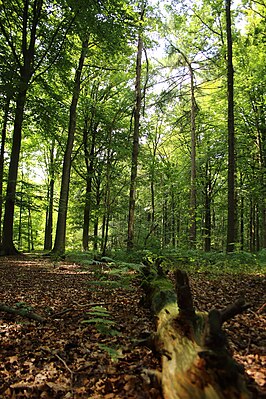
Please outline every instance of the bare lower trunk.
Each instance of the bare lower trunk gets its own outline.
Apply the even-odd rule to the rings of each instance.
[[[49,166],[50,170],[49,177],[50,179],[48,193],[47,197],[48,203],[46,214],[45,239],[44,242],[44,250],[51,250],[52,248],[53,223],[53,215],[54,193],[54,186],[55,182],[54,169],[54,140],[53,140],[50,153],[50,164]]]
[[[131,171],[130,187],[129,202],[128,227],[127,242],[127,251],[133,249],[134,243],[134,220],[135,212],[136,190],[136,184],[138,164],[139,142],[140,119],[141,101],[141,62],[142,58],[143,42],[140,34],[139,36],[138,41],[138,46],[136,68],[135,98],[134,121],[133,144],[132,150]],[[142,11],[141,20],[143,19],[144,10]]]
[[[6,138],[6,134],[8,119],[10,103],[11,100],[10,97],[7,97],[6,100],[4,112],[3,124],[2,131],[1,143],[0,160],[0,243],[2,240],[2,216],[3,196],[3,184],[4,164],[4,157]]]
[[[24,113],[24,108],[26,100],[26,89],[17,95],[16,105],[13,138],[11,155],[9,169],[8,180],[6,194],[5,213],[4,217],[3,226],[2,253],[6,255],[10,255],[17,254],[18,252],[14,245],[13,240],[13,227],[14,217],[15,199],[17,179],[19,160],[20,151],[21,143],[21,137],[22,125]]]
[[[226,9],[227,31],[227,79],[228,101],[228,206],[227,229],[227,252],[231,252],[235,250],[236,232],[236,212],[235,189],[235,144],[234,111],[234,75],[232,57],[232,45],[231,22],[231,0],[226,0]]]
[[[82,44],[82,49],[77,70],[76,71],[73,94],[70,109],[70,116],[68,132],[68,138],[64,157],[60,196],[59,204],[57,225],[55,241],[54,247],[52,252],[58,254],[63,254],[65,251],[66,229],[66,223],[68,202],[69,190],[70,177],[71,165],[71,158],[74,141],[74,137],[76,126],[76,120],[77,106],[80,92],[81,76],[87,49],[88,47],[88,41],[84,41]]]

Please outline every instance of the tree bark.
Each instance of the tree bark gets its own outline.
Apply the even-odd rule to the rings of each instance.
[[[18,253],[13,242],[13,229],[14,217],[15,199],[17,180],[19,160],[21,144],[22,126],[23,119],[24,115],[24,105],[25,107],[28,79],[30,78],[26,78],[22,80],[21,84],[25,89],[18,93],[16,103],[15,117],[11,155],[9,168],[7,188],[6,191],[6,198],[4,219],[3,224],[3,234],[1,254],[8,255],[13,255]]]
[[[130,189],[129,200],[128,228],[127,241],[127,250],[129,251],[133,249],[134,243],[134,220],[135,212],[136,190],[136,184],[138,164],[139,142],[140,121],[141,99],[141,65],[142,59],[143,41],[140,33],[138,39],[137,61],[136,64],[135,100],[134,119],[133,144],[132,152],[131,169]],[[144,10],[142,10],[140,19],[143,20]]]
[[[190,75],[191,101],[191,177],[190,200],[190,211],[191,215],[190,226],[190,243],[193,248],[196,244],[196,122],[195,124],[196,116],[196,102],[195,98],[194,77],[193,70],[190,62],[188,64]]]
[[[88,149],[88,135],[89,131],[86,125],[83,132],[83,140],[85,160],[87,174],[86,177],[86,186],[85,203],[83,217],[83,248],[86,252],[89,247],[89,229],[91,209],[92,195],[92,185],[94,166],[95,147],[97,128],[96,126],[93,126],[93,120],[91,123],[91,129],[90,129],[92,137],[91,138],[91,143],[90,152]]]
[[[84,40],[82,44],[82,49],[77,70],[75,75],[74,86],[71,105],[70,108],[70,117],[68,131],[68,138],[65,151],[63,165],[63,169],[61,183],[61,187],[59,204],[57,224],[55,241],[52,253],[60,255],[65,252],[66,228],[67,209],[68,205],[69,187],[70,180],[71,162],[71,158],[74,141],[74,137],[76,126],[76,114],[78,101],[80,92],[81,78],[82,71],[87,50],[88,46],[88,41]]]
[[[211,201],[212,187],[211,174],[209,161],[207,159],[205,167],[205,210],[204,231],[204,236],[205,244],[204,248],[205,252],[209,252],[211,249]]]
[[[251,397],[245,385],[244,378],[239,367],[231,357],[226,348],[226,340],[222,330],[222,323],[248,308],[242,299],[220,311],[213,309],[208,313],[196,312],[194,308],[188,278],[185,272],[177,270],[175,274],[175,290],[172,283],[165,276],[160,266],[160,262],[155,260],[155,264],[148,264],[143,285],[153,312],[156,316],[157,331],[154,335],[152,344],[157,352],[162,358],[162,373],[157,373],[162,389],[164,399],[247,399]]]
[[[1,140],[0,161],[0,243],[2,240],[2,216],[3,196],[3,185],[4,165],[4,156],[6,139],[6,135],[7,127],[9,112],[11,98],[7,95],[4,110],[3,124],[2,129]]]
[[[49,180],[49,185],[47,197],[48,203],[46,214],[45,239],[44,242],[44,250],[51,250],[52,248],[53,225],[53,217],[54,195],[54,186],[55,182],[54,163],[54,140],[53,138],[51,145],[50,155],[49,176],[50,182]]]
[[[30,81],[34,71],[36,35],[37,28],[42,10],[43,0],[34,0],[32,15],[29,15],[29,1],[25,1],[24,4],[22,16],[22,41],[21,50],[23,57],[23,62],[19,63],[19,58],[15,51],[15,47],[11,49],[19,65],[20,73],[20,77],[17,88],[14,126],[12,146],[7,185],[6,195],[5,212],[3,224],[3,237],[2,242],[1,255],[10,255],[17,254],[18,252],[13,243],[13,231],[14,217],[15,199],[17,179],[22,133],[22,126],[24,115],[24,109],[26,101],[26,97]],[[0,27],[6,39],[8,35],[3,26]],[[32,19],[30,24],[28,21]]]
[[[190,216],[189,235],[190,245],[192,248],[196,246],[196,210],[197,202],[196,179],[196,100],[195,96],[194,73],[192,64],[188,58],[185,53],[178,48],[175,49],[182,57],[189,70],[190,84],[190,120],[191,124],[190,128],[191,142],[191,161],[190,184]]]
[[[227,41],[227,84],[228,106],[228,204],[227,227],[227,252],[233,252],[235,248],[236,234],[236,209],[235,186],[235,138],[234,115],[234,74],[232,56],[232,44],[231,21],[231,0],[226,0],[226,19]]]

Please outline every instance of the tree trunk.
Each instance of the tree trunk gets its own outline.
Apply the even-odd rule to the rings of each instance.
[[[194,76],[192,67],[190,63],[188,63],[190,74],[191,103],[191,177],[190,200],[190,210],[191,214],[190,225],[190,243],[193,248],[196,244],[196,126],[195,122],[196,114],[196,105],[194,83]]]
[[[194,76],[194,72],[191,63],[185,53],[178,48],[176,48],[177,51],[182,57],[189,70],[190,84],[190,120],[191,124],[190,128],[191,140],[191,160],[190,195],[190,215],[189,236],[190,244],[192,248],[196,246],[196,194],[197,196],[196,189],[196,101],[195,97]]]
[[[228,204],[227,227],[227,252],[233,252],[235,248],[236,234],[236,210],[235,187],[235,138],[234,115],[234,74],[232,56],[232,44],[231,21],[231,0],[226,0],[226,19],[227,41],[227,78],[228,112]]]
[[[210,166],[208,161],[206,162],[205,179],[206,179],[205,184],[205,210],[204,231],[204,236],[205,244],[204,248],[205,252],[209,252],[211,249],[211,201],[212,185],[210,173]]]
[[[0,162],[0,243],[2,240],[2,217],[3,197],[3,185],[4,165],[4,155],[5,149],[6,135],[8,119],[9,114],[10,104],[11,98],[7,96],[5,105],[4,109],[4,113],[2,130],[1,141]]]
[[[176,270],[175,275],[176,293],[171,282],[164,275],[160,266],[160,261],[156,260],[155,265],[149,264],[145,272],[144,288],[153,312],[156,316],[157,330],[153,337],[152,345],[162,357],[162,371],[156,373],[162,389],[163,397],[167,399],[247,399],[251,397],[245,385],[243,376],[240,370],[240,366],[232,359],[225,346],[226,340],[222,331],[222,323],[248,308],[242,299],[220,311],[213,309],[209,313],[195,312],[187,275],[184,271]]]
[[[174,249],[176,246],[176,207],[175,194],[173,184],[171,187],[171,214],[172,212],[171,219],[172,224],[171,222],[172,241],[172,245]]]
[[[5,211],[3,225],[3,234],[1,254],[8,255],[13,255],[18,253],[18,252],[14,245],[13,240],[13,229],[14,217],[15,199],[16,189],[18,170],[21,142],[22,125],[24,114],[24,109],[26,98],[28,79],[22,79],[21,84],[25,89],[18,93],[16,103],[15,117],[14,126],[12,146],[8,177],[8,180],[6,192],[6,196]]]
[[[12,146],[7,185],[6,195],[5,212],[3,224],[3,233],[2,246],[0,254],[5,255],[10,255],[17,254],[18,252],[13,243],[13,231],[14,217],[15,199],[18,169],[20,152],[22,133],[22,126],[24,115],[24,109],[26,101],[26,96],[31,78],[35,71],[34,70],[36,35],[37,28],[41,14],[43,4],[43,0],[35,0],[32,9],[32,15],[29,15],[29,2],[25,1],[23,6],[22,19],[22,41],[20,50],[23,57],[23,61],[20,65],[19,59],[21,58],[16,53],[15,46],[11,50],[19,64],[20,76],[17,88],[14,126]],[[7,33],[3,27],[0,28],[5,37]]]
[[[97,126],[93,122],[94,112],[94,108],[92,112],[90,127],[90,131],[89,129],[87,121],[85,121],[85,125],[83,133],[83,141],[85,160],[87,174],[86,175],[86,189],[84,210],[83,217],[83,248],[86,252],[89,247],[89,229],[91,209],[92,193],[92,184],[94,167],[95,147],[96,138],[97,130]],[[89,130],[91,133],[91,143],[90,152],[88,149],[88,138]]]
[[[48,203],[46,214],[45,238],[44,243],[44,250],[51,250],[52,248],[53,223],[53,215],[54,193],[55,176],[54,169],[54,138],[52,141],[50,153],[50,162],[49,169],[50,171],[49,176],[50,182],[49,180],[49,185],[47,197]]]
[[[71,105],[70,108],[70,117],[68,131],[68,138],[65,152],[64,156],[62,177],[61,182],[61,187],[59,204],[57,224],[55,241],[54,246],[52,253],[61,254],[65,253],[66,227],[66,223],[68,203],[69,189],[70,178],[71,164],[71,158],[74,141],[74,137],[76,126],[76,120],[77,106],[80,92],[81,78],[82,71],[87,50],[88,46],[88,42],[86,39],[82,44],[82,49],[81,54],[79,60],[79,64],[75,74],[74,87]]]
[[[138,41],[138,46],[136,68],[135,96],[134,122],[133,143],[131,165],[131,175],[130,184],[129,205],[128,224],[127,245],[127,249],[128,251],[132,250],[134,245],[133,241],[134,239],[134,220],[135,212],[136,190],[136,184],[138,164],[139,142],[140,119],[141,101],[141,67],[142,57],[143,43],[142,39],[141,34],[139,34]],[[142,10],[140,19],[142,22],[144,14],[144,10]]]
[[[23,205],[24,196],[23,183],[24,175],[22,169],[21,182],[21,188],[19,206],[19,216],[18,233],[18,240],[17,238],[18,244],[18,249],[21,250],[22,250],[23,246],[22,237],[22,223]]]
[[[96,211],[94,221],[93,241],[93,247],[94,251],[97,251],[98,249],[98,239],[99,221],[99,214],[101,199],[101,176],[98,176],[96,186]]]

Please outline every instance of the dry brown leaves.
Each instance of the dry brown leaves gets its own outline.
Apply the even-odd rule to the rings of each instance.
[[[88,282],[94,279],[93,273],[83,271],[77,264],[61,264],[54,268],[47,260],[20,258],[0,258],[0,301],[11,306],[21,302],[31,305],[35,311],[47,319],[44,325],[6,313],[0,313],[0,398],[6,399],[21,398],[63,398],[67,399],[90,398],[98,399],[129,398],[160,398],[159,390],[145,376],[145,369],[160,369],[159,362],[148,348],[136,346],[135,342],[143,331],[150,331],[154,328],[149,310],[141,307],[140,302],[143,294],[137,285],[133,285],[130,291],[122,288],[109,290],[97,286],[92,290],[88,290]],[[226,324],[230,347],[235,358],[245,366],[246,371],[250,377],[250,386],[254,393],[254,397],[262,398],[265,385],[265,357],[262,352],[265,347],[265,314],[263,310],[265,281],[262,276],[250,276],[234,277],[226,275],[218,280],[211,280],[208,275],[201,274],[190,276],[197,310],[210,310],[213,306],[221,308],[234,301],[244,292],[247,300],[251,305],[248,311]],[[94,325],[80,323],[87,317],[86,312],[96,305],[104,306],[112,317],[119,335],[109,336],[99,332]]]

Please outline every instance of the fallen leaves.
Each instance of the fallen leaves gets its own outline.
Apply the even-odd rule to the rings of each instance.
[[[139,305],[143,293],[135,282],[129,290],[115,287],[111,289],[95,285],[88,288],[88,281],[92,282],[96,275],[92,271],[81,269],[78,265],[64,263],[55,268],[46,260],[0,258],[0,275],[2,284],[0,288],[0,301],[14,307],[15,303],[23,302],[33,307],[35,311],[48,321],[44,324],[39,324],[16,315],[0,312],[0,398],[7,399],[19,398],[66,399],[111,399],[115,398],[156,399],[161,398],[159,390],[143,377],[145,369],[160,369],[159,362],[148,348],[136,346],[135,342],[141,337],[143,331],[152,331],[154,328],[149,310]],[[234,356],[245,368],[250,380],[255,397],[262,398],[265,385],[265,374],[266,360],[263,351],[266,345],[264,299],[265,278],[261,276],[238,276],[224,275],[218,280],[211,280],[208,275],[201,273],[190,276],[196,309],[206,311],[214,307],[222,308],[232,302],[244,293],[251,306],[248,311],[225,324],[229,344]],[[95,323],[81,324],[98,305],[106,310],[106,318],[112,320],[119,335],[113,336],[99,332]]]

